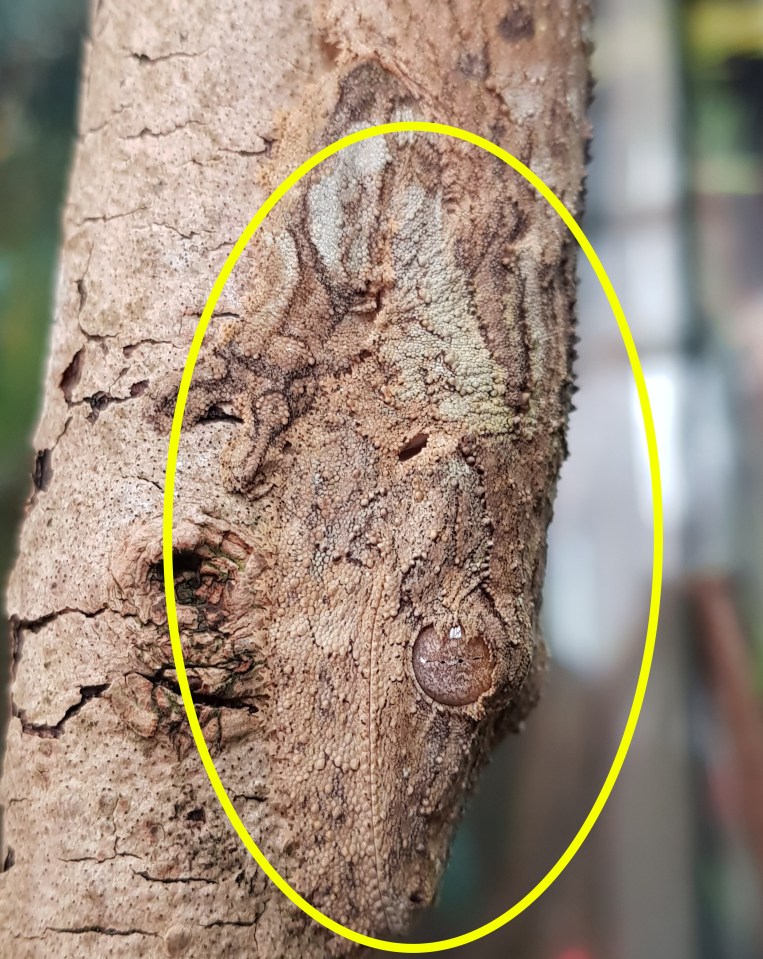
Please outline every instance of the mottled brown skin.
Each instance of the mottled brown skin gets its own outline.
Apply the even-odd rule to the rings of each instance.
[[[575,251],[558,218],[519,176],[475,147],[420,133],[375,139],[342,152],[315,171],[268,218],[227,283],[195,374],[181,442],[173,532],[179,617],[186,664],[202,729],[231,800],[274,864],[306,898],[354,928],[386,936],[404,931],[433,897],[456,820],[480,766],[501,734],[519,727],[537,698],[546,656],[537,628],[546,538],[570,400]],[[458,0],[433,6],[413,0],[327,0],[314,4],[229,0],[94,0],[83,80],[79,135],[63,228],[62,256],[43,412],[35,438],[38,465],[8,597],[13,643],[13,710],[0,793],[4,809],[0,880],[0,954],[24,959],[163,956],[187,959],[290,959],[358,954],[358,949],[305,917],[265,878],[229,826],[196,754],[181,703],[167,631],[161,572],[161,515],[169,417],[187,350],[209,289],[238,233],[273,187],[318,148],[358,127],[395,119],[427,119],[461,126],[497,142],[533,168],[574,212],[579,212],[586,137],[588,4],[563,0]]]
[[[518,726],[537,696],[543,656],[537,621],[552,490],[561,460],[569,394],[571,276],[568,238],[536,214],[537,199],[522,179],[482,151],[433,134],[388,136],[353,146],[325,163],[270,217],[242,264],[244,296],[237,317],[218,323],[195,372],[185,425],[222,415],[239,423],[221,458],[225,488],[247,498],[250,542],[259,542],[258,611],[269,675],[267,724],[273,744],[272,808],[288,824],[288,858],[275,861],[302,894],[338,920],[375,934],[401,933],[435,894],[452,832],[476,773],[501,733]],[[339,75],[339,99],[316,142],[327,142],[370,123],[423,116],[421,105],[396,77],[368,62]]]

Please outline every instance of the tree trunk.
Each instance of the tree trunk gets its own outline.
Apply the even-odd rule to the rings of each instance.
[[[176,585],[185,655],[200,720],[224,785],[256,841],[301,893],[340,922],[383,936],[402,933],[434,895],[454,825],[476,771],[501,733],[517,726],[535,700],[544,657],[537,624],[548,525],[569,408],[575,251],[560,221],[518,175],[474,147],[431,134],[372,139],[340,153],[301,184],[266,221],[227,284],[194,377],[182,439],[175,514]],[[532,167],[575,213],[579,210],[586,138],[588,8],[579,2],[325,3],[98,1],[86,50],[78,144],[65,214],[56,313],[31,494],[8,599],[13,639],[13,708],[2,787],[5,831],[0,906],[0,950],[5,956],[312,956],[350,954],[354,947],[306,919],[263,876],[230,828],[193,748],[174,675],[161,580],[161,517],[168,420],[188,346],[212,283],[235,239],[272,187],[317,148],[359,127],[399,118],[435,120],[467,128],[497,142]]]

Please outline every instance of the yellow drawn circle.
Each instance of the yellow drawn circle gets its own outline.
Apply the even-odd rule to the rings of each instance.
[[[408,121],[374,125],[343,137],[313,155],[288,176],[263,203],[237,241],[215,281],[194,334],[181,379],[170,433],[163,506],[163,560],[165,596],[173,656],[181,693],[194,741],[216,796],[242,842],[264,872],[282,892],[307,915],[336,934],[363,945],[388,952],[409,953],[430,953],[459,947],[490,934],[521,914],[551,886],[579,851],[601,813],[618,778],[633,737],[646,692],[653,655],[658,624],[663,562],[663,512],[657,443],[647,388],[638,354],[620,302],[600,260],[576,220],[546,184],[522,162],[492,142],[461,128],[432,122]],[[592,807],[578,831],[551,869],[519,902],[493,920],[466,933],[446,939],[420,943],[401,943],[364,935],[336,922],[309,903],[279,875],[258,847],[238,815],[218,775],[200,727],[188,681],[179,632],[174,585],[172,546],[173,508],[177,462],[182,422],[193,372],[207,327],[228,277],[255,231],[284,195],[315,167],[342,149],[372,137],[402,132],[426,132],[450,136],[473,144],[499,158],[525,178],[546,199],[572,233],[597,276],[617,322],[634,377],[647,442],[653,510],[653,566],[649,614],[645,644],[634,697],[614,760]]]

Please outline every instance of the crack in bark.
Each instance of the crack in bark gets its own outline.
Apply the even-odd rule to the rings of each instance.
[[[74,389],[80,381],[85,358],[85,347],[81,346],[75,352],[60,378],[59,385],[67,406],[71,408],[87,404],[92,408],[87,417],[88,421],[94,423],[101,411],[113,403],[122,403],[141,396],[149,386],[149,381],[144,379],[131,383],[128,396],[115,396],[110,392],[127,369],[123,370],[108,390],[99,390],[78,400],[71,399]],[[47,482],[50,477],[50,455],[66,429],[71,418],[70,416],[53,447],[38,452],[34,476],[36,491],[47,489],[45,468],[47,465]],[[128,343],[121,348],[125,358],[129,358],[136,349],[143,345],[174,345],[173,341],[162,340],[153,338],[145,338],[132,343]],[[119,334],[95,333],[86,330],[78,318],[78,327],[86,340],[102,344],[108,340],[119,340]],[[80,298],[80,311],[84,304],[87,296],[83,277],[76,282]]]
[[[69,415],[66,420],[60,432],[53,442],[51,446],[37,452],[32,474],[33,490],[28,502],[30,510],[37,504],[39,493],[47,491],[53,476],[52,461],[52,454],[68,428],[73,416]]]
[[[67,431],[70,423],[72,419],[72,416],[68,416],[60,432],[54,441],[50,449],[51,454],[57,447],[57,446]]]
[[[253,715],[257,714],[259,710],[257,706],[237,697],[228,697],[218,694],[200,692],[191,690],[192,699],[196,706],[208,706],[214,708],[223,708],[239,710],[246,710]],[[134,672],[146,679],[153,685],[162,687],[177,696],[183,698],[178,682],[166,676],[166,671],[175,669],[174,664],[165,664],[151,674],[142,673],[138,671]],[[192,664],[186,663],[187,668],[192,668]]]
[[[23,656],[24,637],[22,631],[22,622],[17,616],[13,615],[9,617],[10,652],[11,656],[11,681],[15,684],[19,664]]]
[[[153,57],[145,53],[141,53],[130,51],[128,55],[142,65],[153,64],[168,61],[174,59],[196,59],[209,53],[214,47],[209,47],[204,50],[196,52],[174,51]]]
[[[33,483],[36,491],[46,491],[49,487],[52,477],[51,454],[51,450],[47,448],[37,452],[33,472]]]
[[[96,925],[73,927],[58,927],[46,926],[46,931],[51,932],[71,934],[81,934],[92,933],[109,936],[126,936],[139,935],[149,937],[158,938],[158,934],[135,928],[125,929],[124,930]]]
[[[113,861],[118,858],[131,858],[140,860],[141,857],[131,853],[119,852],[115,851],[114,855],[102,857],[92,856],[70,857],[55,857],[61,862],[71,863],[88,862],[104,863]]]
[[[71,405],[72,401],[72,392],[74,388],[78,383],[81,377],[85,347],[80,347],[75,353],[60,378],[59,385],[67,405]]]
[[[263,156],[267,157],[271,154],[273,145],[276,141],[272,139],[264,137],[259,137],[263,140],[264,146],[260,149],[252,149],[238,148],[218,146],[217,148],[220,153],[226,153],[246,158]]]
[[[112,404],[121,404],[140,397],[148,386],[148,380],[143,379],[130,385],[130,394],[126,396],[114,396],[108,392],[100,390],[77,401],[67,400],[67,405],[71,408],[82,406],[86,404],[90,406],[90,411],[86,417],[88,422],[95,423],[102,411]]]
[[[235,240],[225,240],[212,247],[209,248],[205,251],[208,253],[215,253],[228,247],[232,248],[235,243]]]
[[[87,340],[99,343],[103,343],[107,340],[115,339],[119,338],[117,334],[103,333],[94,333],[85,329],[79,320],[78,324],[80,331]]]
[[[79,614],[90,619],[96,618],[106,612],[113,611],[107,606],[100,607],[95,610],[88,610],[67,606],[44,615],[33,619],[24,619],[16,616],[16,621],[19,629],[26,629],[36,634],[43,627],[62,615],[71,614]]]
[[[77,226],[82,226],[87,223],[102,222],[106,222],[134,215],[140,212],[144,212],[149,208],[141,206],[134,209],[112,214],[105,214],[94,216],[88,216],[84,217],[80,220],[75,222]]]
[[[257,919],[253,920],[218,920],[208,923],[201,924],[203,928],[207,929],[224,926],[252,927],[257,925]]]
[[[88,252],[88,258],[81,276],[76,281],[76,287],[79,298],[79,302],[77,314],[78,318],[78,324],[81,328],[80,316],[87,300],[87,290],[85,282],[90,268],[94,246],[92,243]]]
[[[123,354],[127,359],[138,348],[145,345],[166,345],[175,346],[176,342],[166,340],[147,337],[126,345],[122,347]]]
[[[138,876],[148,881],[169,884],[181,883],[182,884],[198,882],[206,884],[217,885],[218,881],[213,879],[209,879],[205,877],[197,877],[191,876],[185,877],[163,878],[150,875],[146,870],[141,871],[133,870],[134,875]]]
[[[123,480],[127,481],[132,480],[136,480],[144,482],[153,486],[161,493],[163,493],[163,487],[156,481],[142,475],[137,475],[128,477],[121,474]]]
[[[79,687],[81,696],[80,700],[68,708],[60,720],[54,724],[37,724],[27,721],[25,710],[16,708],[13,704],[13,713],[20,719],[23,733],[49,739],[60,738],[63,733],[65,724],[85,706],[88,702],[101,696],[110,687],[110,683]]]
[[[182,239],[189,240],[202,235],[202,233],[208,231],[197,231],[191,230],[190,233],[184,233],[178,228],[168,223],[156,221],[154,221],[153,225],[167,230],[174,233]]]
[[[126,135],[121,139],[130,140],[152,138],[160,138],[169,136],[191,125],[196,125],[204,127],[209,126],[206,122],[194,119],[189,119],[176,125],[171,130],[153,130],[145,126],[139,133]]]
[[[89,136],[93,135],[105,129],[113,120],[117,116],[129,108],[123,105],[111,113],[103,122],[93,127],[85,129],[80,133],[78,139],[82,141]]]

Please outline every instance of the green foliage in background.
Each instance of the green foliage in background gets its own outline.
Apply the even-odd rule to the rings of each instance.
[[[33,456],[29,437],[38,411],[43,358],[50,324],[60,211],[75,127],[74,113],[80,48],[85,16],[84,0],[0,0],[0,584],[11,559],[21,503],[28,490]]]
[[[761,139],[760,122],[763,116],[763,4],[758,0],[687,0],[685,7],[685,43],[686,69],[691,91],[691,150],[694,161],[693,177],[695,189],[700,192],[757,195],[760,188],[759,176]]]

